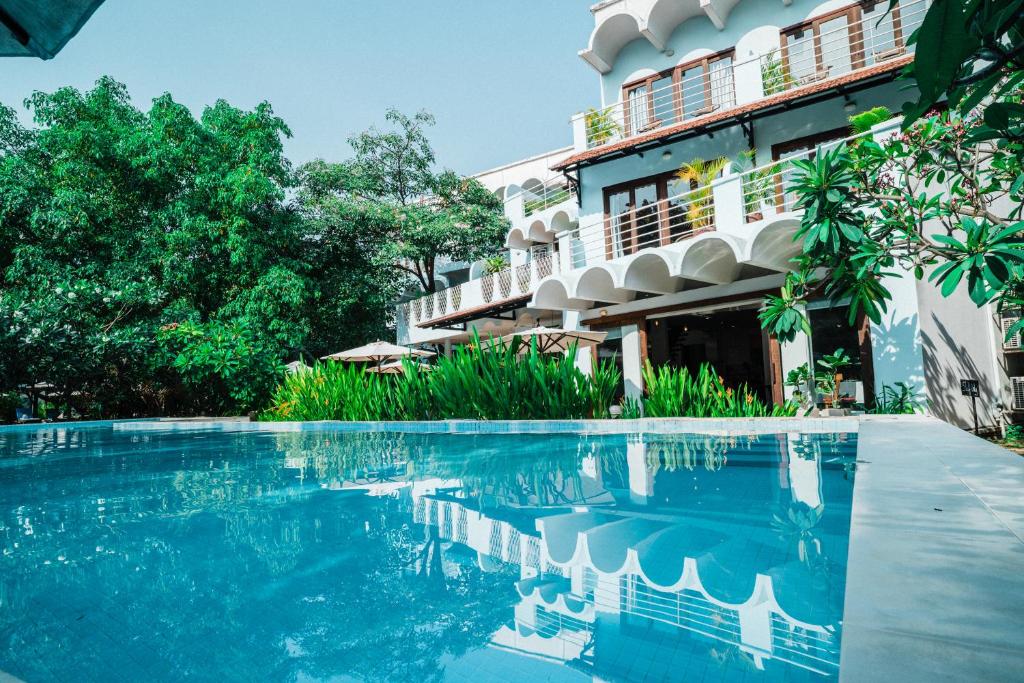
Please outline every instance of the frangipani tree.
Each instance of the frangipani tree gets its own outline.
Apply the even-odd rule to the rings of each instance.
[[[785,342],[810,327],[801,305],[812,298],[850,299],[850,323],[862,312],[877,324],[892,297],[885,284],[886,276],[910,273],[919,280],[928,277],[947,297],[963,284],[978,307],[995,300],[1002,306],[1024,305],[1024,224],[1021,207],[1024,200],[1024,115],[1020,87],[1024,80],[1024,0],[936,0],[915,36],[918,46],[912,72],[921,89],[918,101],[906,104],[903,129],[881,140],[865,139],[821,153],[812,161],[798,161],[790,188],[804,214],[797,237],[803,244],[802,252],[779,294],[767,298],[761,314],[762,325]],[[924,115],[944,96],[948,96],[951,110]]]

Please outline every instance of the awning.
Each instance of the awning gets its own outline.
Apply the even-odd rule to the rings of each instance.
[[[0,57],[24,56],[52,59],[82,27],[104,0],[0,0]]]

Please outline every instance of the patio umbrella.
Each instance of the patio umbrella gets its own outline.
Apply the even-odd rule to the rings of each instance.
[[[404,372],[404,366],[401,360],[394,361],[375,366],[367,367],[366,372],[382,374],[400,374]],[[429,371],[432,366],[416,363],[418,370],[423,371]]]
[[[323,360],[334,360],[354,362],[371,362],[380,364],[386,361],[400,359],[406,357],[431,357],[436,355],[432,352],[409,348],[378,340],[372,343],[359,347],[339,352],[322,357]]]
[[[102,4],[103,0],[0,0],[0,57],[25,56],[52,59],[88,20],[96,9]]]
[[[550,328],[542,326],[523,331],[515,332],[502,338],[503,343],[510,343],[515,338],[523,339],[525,350],[530,348],[531,339],[537,339],[537,348],[539,353],[550,353],[565,352],[574,342],[580,349],[600,344],[607,336],[607,332],[596,332]]]

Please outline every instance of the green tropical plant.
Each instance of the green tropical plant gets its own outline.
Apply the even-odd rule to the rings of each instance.
[[[488,274],[495,274],[509,268],[510,263],[507,257],[503,254],[498,254],[484,259],[484,272]]]
[[[677,171],[676,176],[684,185],[694,188],[689,194],[688,205],[686,209],[686,217],[691,229],[696,232],[706,229],[714,225],[714,216],[712,210],[713,197],[711,184],[729,164],[728,160],[724,158],[709,160],[695,158],[690,161],[683,163]]]
[[[761,73],[764,95],[768,96],[780,93],[796,84],[785,67],[778,50],[774,49],[761,58]]]
[[[813,379],[809,364],[805,363],[792,369],[786,374],[785,385],[793,388],[793,400],[805,406],[812,404],[811,397],[807,395]]]
[[[405,372],[397,375],[369,373],[354,365],[316,364],[308,371],[287,376],[277,390],[270,409],[262,417],[267,420],[347,420],[352,421],[471,419],[486,420],[606,418],[621,375],[612,363],[597,363],[591,378],[575,366],[573,349],[566,355],[541,355],[534,340],[527,349],[518,339],[507,345],[491,340],[483,343],[475,333],[471,343],[454,350],[451,356],[438,358],[429,372],[420,370],[412,361],[404,361]]]
[[[1005,427],[1004,441],[1009,444],[1014,445],[1018,445],[1024,442],[1024,426],[1014,424],[1010,424]]]
[[[893,118],[893,113],[886,107],[882,106],[878,106],[863,112],[849,116],[849,121],[852,133],[856,134],[867,133],[875,126]]]
[[[843,348],[839,348],[831,354],[827,354],[817,361],[816,365],[818,369],[815,372],[815,381],[817,390],[826,397],[826,402],[834,406],[839,403],[839,386],[842,379],[842,370],[852,365],[853,361]]]
[[[621,411],[620,415],[621,419],[639,419],[643,417],[643,405],[641,400],[634,396],[625,396],[619,403]]]
[[[742,417],[791,416],[796,414],[798,405],[794,402],[788,401],[781,405],[766,405],[747,385],[742,385],[735,390],[725,385],[723,380],[708,363],[702,364],[694,375],[688,369],[665,366],[655,369],[648,360],[643,371],[645,393],[643,401],[644,414],[649,417]]]
[[[924,409],[924,405],[918,398],[913,386],[903,382],[896,382],[894,386],[883,385],[879,393],[874,399],[874,404],[868,412],[874,414],[886,414],[895,415],[914,414],[920,412]]]
[[[591,107],[585,114],[585,121],[586,135],[588,146],[597,146],[618,138],[622,137],[623,133],[622,126],[615,120],[613,111],[609,109],[599,110]]]
[[[16,417],[16,410],[21,404],[21,398],[19,393],[15,391],[0,392],[0,423],[7,422],[13,422]]]
[[[775,163],[759,169],[755,167],[756,161],[756,149],[752,149],[741,152],[732,162],[731,167],[732,173],[743,176],[744,211],[748,218],[760,219],[764,217],[761,209],[763,203],[774,207],[776,201],[777,187],[781,180],[779,176],[782,168],[781,164]]]

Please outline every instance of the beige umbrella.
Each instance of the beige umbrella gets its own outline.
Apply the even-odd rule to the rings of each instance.
[[[402,374],[404,371],[404,366],[401,360],[394,361],[375,366],[366,367],[366,372],[382,374]],[[420,363],[416,363],[416,367],[421,371],[428,371],[432,369],[431,366]]]
[[[388,361],[412,356],[417,357],[430,357],[436,355],[432,352],[409,348],[378,340],[372,343],[359,347],[339,352],[322,357],[323,360],[334,360],[356,362],[373,362],[378,364]]]
[[[502,338],[503,343],[510,343],[515,338],[523,339],[523,350],[529,350],[531,343],[531,339],[536,339],[538,353],[552,353],[565,352],[574,342],[580,349],[600,344],[607,336],[607,332],[596,332],[550,328],[542,326],[523,331],[515,332]]]

